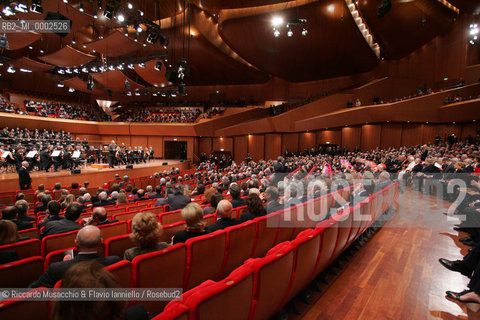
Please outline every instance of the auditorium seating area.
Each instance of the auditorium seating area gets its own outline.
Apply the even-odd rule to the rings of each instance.
[[[83,120],[89,120],[96,119],[96,117],[90,109],[83,106],[79,106],[67,104],[54,103],[44,102],[40,102],[32,100],[25,100],[24,105],[28,115],[32,115],[40,117],[46,117],[66,119]]]

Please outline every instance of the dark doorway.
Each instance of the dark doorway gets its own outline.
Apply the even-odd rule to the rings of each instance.
[[[165,141],[164,146],[164,158],[167,159],[177,159],[186,160],[187,158],[187,142],[183,141]]]

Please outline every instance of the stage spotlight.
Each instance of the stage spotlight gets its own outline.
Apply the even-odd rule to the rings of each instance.
[[[16,71],[16,69],[11,65],[7,68],[7,72],[10,73],[15,73]]]
[[[65,73],[63,69],[58,69],[57,73],[58,71],[58,74],[65,74]]]
[[[88,90],[92,91],[95,87],[94,83],[92,79],[90,79],[87,83],[87,87],[86,85],[87,90]]]
[[[57,85],[57,87],[62,88],[64,87],[64,84],[59,82]]]
[[[138,64],[139,67],[144,68],[145,68],[145,64],[146,63],[142,62]]]
[[[306,36],[308,33],[308,32],[306,28],[303,28],[302,31],[302,36]]]
[[[84,12],[84,8],[83,3],[80,3],[79,10],[80,12]]]
[[[28,9],[27,5],[26,5],[22,3],[18,3],[15,7],[15,11],[16,11],[24,13],[28,13],[29,10]]]
[[[126,95],[128,96],[132,96],[132,94],[129,90],[129,93],[128,91]]]
[[[130,69],[134,69],[134,65],[133,64],[129,64],[126,66]]]
[[[72,74],[72,70],[68,68],[64,71],[68,74]]]
[[[69,88],[69,92],[73,93],[74,91],[75,93],[75,89],[73,88]]]
[[[135,95],[138,96],[140,96],[140,92],[137,90],[136,92],[135,90]]]
[[[162,63],[163,62],[158,61],[155,66],[155,70],[160,71],[161,71]]]
[[[31,70],[22,68],[18,69],[22,72],[26,73],[30,73],[33,71]]]
[[[132,9],[133,7],[133,6],[130,2],[128,3],[127,4],[128,9]]]
[[[81,72],[88,73],[88,68],[84,67],[80,70],[83,71]]]
[[[110,19],[112,19],[113,15],[114,8],[108,5],[107,5],[105,9],[103,14],[105,18]]]
[[[117,20],[120,22],[124,22],[125,20],[125,19],[124,15],[120,13],[120,14],[117,15]]]
[[[15,15],[15,13],[13,9],[9,6],[6,6],[2,11],[2,12],[6,17]]]
[[[98,17],[97,13],[95,10],[93,13],[93,16],[96,20]]]
[[[272,18],[271,23],[273,27],[277,27],[281,26],[284,22],[284,21],[283,17],[277,16],[276,16]]]
[[[31,12],[42,14],[43,12],[43,8],[41,4],[41,0],[33,0],[30,9]]]
[[[102,9],[102,0],[98,0],[97,2],[98,6],[98,9]]]
[[[167,47],[169,43],[169,40],[165,35],[161,34],[160,35],[160,43],[164,48],[168,48]]]
[[[140,16],[143,16],[144,15],[143,11],[139,10],[137,11]]]
[[[289,37],[292,37],[293,36],[293,32],[290,28],[287,33],[288,38]]]
[[[280,31],[277,29],[274,30],[274,35],[275,37],[279,37],[280,35]]]
[[[377,14],[378,18],[381,18],[385,16],[390,10],[392,6],[391,0],[382,0],[382,3],[378,8]]]
[[[153,28],[149,28],[147,31],[147,36],[146,41],[151,44],[153,44],[157,42],[159,38],[159,34],[158,31],[154,30]]]
[[[78,68],[74,68],[73,71],[73,72],[78,74],[79,73],[79,69]]]

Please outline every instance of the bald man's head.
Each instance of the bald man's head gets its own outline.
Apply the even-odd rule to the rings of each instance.
[[[217,216],[221,218],[231,218],[232,210],[233,208],[231,203],[227,200],[222,200],[218,203],[217,208]]]
[[[95,226],[86,226],[78,231],[77,236],[75,242],[80,252],[81,251],[91,251],[96,249],[101,243],[101,232],[99,228]]]
[[[97,223],[106,221],[107,217],[107,212],[105,208],[103,207],[95,207],[92,212],[92,219]]]

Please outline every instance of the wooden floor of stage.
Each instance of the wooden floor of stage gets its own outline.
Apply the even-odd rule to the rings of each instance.
[[[79,167],[82,173],[73,175],[69,170],[61,170],[53,173],[53,166],[49,172],[41,171],[33,171],[29,174],[32,180],[32,187],[35,187],[42,183],[49,187],[53,187],[54,183],[59,182],[66,186],[74,182],[82,183],[89,180],[91,186],[100,186],[102,183],[113,179],[116,172],[122,176],[127,173],[130,177],[136,177],[141,176],[152,175],[156,172],[160,172],[164,170],[169,170],[173,167],[183,170],[190,168],[190,161],[181,162],[178,160],[161,159],[159,160],[152,160],[146,163],[137,164],[133,164],[133,169],[126,169],[126,165],[118,166],[114,168],[91,168],[90,165]],[[16,190],[19,188],[18,183],[18,175],[16,172],[0,173],[0,191],[5,191]],[[162,164],[167,162],[167,166]]]
[[[432,196],[425,196],[417,192],[407,191],[399,197],[399,207],[395,216],[369,241],[361,248],[349,262],[343,263],[345,267],[338,276],[327,280],[332,281],[329,285],[321,285],[322,293],[313,293],[311,299],[313,304],[309,306],[302,303],[297,303],[302,314],[298,316],[289,315],[289,320],[340,319],[363,319],[367,320],[380,319],[480,319],[480,312],[475,313],[467,309],[464,305],[445,299],[445,290],[460,291],[465,289],[469,279],[456,272],[449,271],[438,262],[439,257],[451,260],[461,259],[467,252],[468,248],[457,240],[468,235],[453,230],[453,225],[458,223],[458,219],[448,217],[442,214],[452,204]]]

